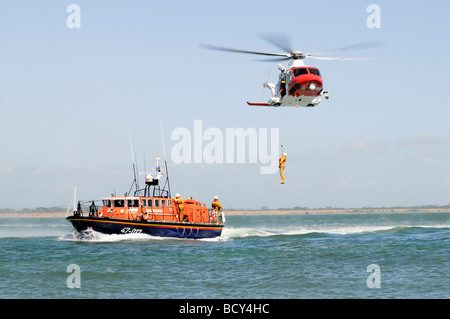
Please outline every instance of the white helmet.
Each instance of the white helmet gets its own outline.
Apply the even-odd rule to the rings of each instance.
[[[218,198],[217,194],[215,197],[214,195],[214,199],[218,199]]]
[[[288,154],[284,153],[282,154],[285,156]]]
[[[176,197],[180,197],[180,194],[178,193],[177,192]]]

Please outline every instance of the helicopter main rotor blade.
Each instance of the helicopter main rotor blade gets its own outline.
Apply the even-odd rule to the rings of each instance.
[[[288,53],[290,53],[294,51],[291,46],[289,37],[286,33],[278,32],[274,32],[272,33],[262,33],[258,34],[259,36],[268,42],[282,50]]]
[[[273,58],[261,59],[255,60],[253,61],[262,62],[277,62],[290,60],[293,57],[289,56],[287,57],[277,58]]]
[[[290,54],[278,53],[272,53],[264,52],[252,51],[244,50],[229,48],[218,46],[203,44],[201,44],[200,47],[208,49],[215,50],[223,51],[240,53],[255,54],[259,55],[276,56],[290,57]]]
[[[322,60],[326,60],[341,61],[350,61],[365,60],[372,59],[367,57],[359,58],[345,58],[329,57],[325,57],[309,56],[308,54],[307,58]]]
[[[313,53],[308,53],[308,55],[317,55],[326,54],[334,52],[345,52],[349,51],[360,50],[378,47],[384,45],[383,43],[375,41],[371,41],[367,42],[364,42],[339,48],[334,49],[321,52]]]

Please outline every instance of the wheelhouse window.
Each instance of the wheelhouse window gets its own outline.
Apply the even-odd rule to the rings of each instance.
[[[293,77],[296,77],[300,75],[308,74],[308,72],[307,68],[295,68],[297,69],[293,69]]]
[[[137,199],[128,199],[127,202],[128,207],[139,207],[139,200]]]
[[[147,207],[152,207],[152,203],[153,203],[152,199],[148,199],[147,202]]]
[[[107,207],[111,207],[111,200],[103,200],[103,206]]]
[[[165,199],[161,199],[161,206],[164,207],[166,206],[166,200]]]
[[[312,74],[319,76],[321,76],[319,70],[315,68],[309,68],[309,72]]]
[[[142,199],[141,202],[141,206],[143,207],[147,206],[146,203],[147,202],[146,199]]]
[[[154,205],[155,207],[159,207],[159,199],[155,199],[154,202],[155,200]]]
[[[125,201],[122,199],[119,200],[119,199],[115,200],[113,202],[114,207],[125,207]]]

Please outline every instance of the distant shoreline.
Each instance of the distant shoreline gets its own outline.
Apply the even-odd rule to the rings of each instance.
[[[368,208],[332,209],[291,209],[269,210],[247,210],[225,211],[226,215],[302,215],[327,214],[360,214],[383,213],[410,213],[414,212],[429,213],[446,212],[450,212],[450,208],[408,208]]]
[[[440,212],[450,213],[450,207],[423,208],[407,207],[402,208],[352,208],[346,209],[342,208],[318,209],[298,209],[256,210],[231,210],[229,211],[225,210],[225,215],[230,216],[246,216],[269,215],[305,215],[328,214],[361,214],[394,213],[442,213]],[[0,218],[52,218],[59,217],[64,218],[69,215],[65,212],[16,212],[13,211],[9,212],[0,212]]]

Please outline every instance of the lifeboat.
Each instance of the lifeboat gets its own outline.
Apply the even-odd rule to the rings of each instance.
[[[72,215],[66,218],[80,234],[92,230],[106,234],[145,234],[159,237],[190,238],[195,239],[220,237],[226,220],[223,210],[218,211],[210,209],[204,203],[190,198],[185,200],[183,212],[176,203],[176,199],[171,197],[169,182],[167,174],[163,186],[161,187],[161,178],[164,174],[158,163],[159,159],[157,157],[157,164],[152,173],[146,175],[145,186],[142,190],[137,185],[133,195],[118,196],[113,194],[98,201],[90,201],[86,202],[78,201]]]

